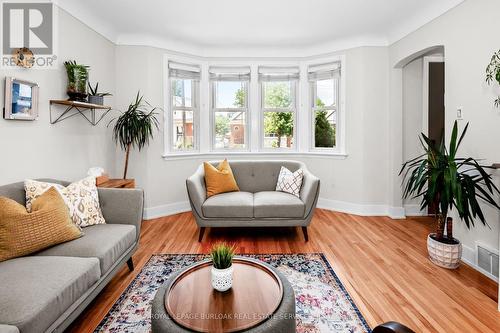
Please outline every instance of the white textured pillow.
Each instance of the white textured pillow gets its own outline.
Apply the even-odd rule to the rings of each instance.
[[[80,227],[85,227],[97,224],[104,224],[105,222],[100,208],[97,188],[94,177],[88,177],[73,183],[65,187],[59,184],[29,180],[25,180],[24,184],[26,195],[26,210],[31,213],[31,205],[33,201],[47,190],[52,187],[56,188],[64,200],[69,210],[70,216],[73,222]]]
[[[299,168],[296,172],[292,172],[285,167],[281,166],[280,172],[276,188],[276,191],[280,191],[289,193],[299,197],[303,179],[303,170]]]

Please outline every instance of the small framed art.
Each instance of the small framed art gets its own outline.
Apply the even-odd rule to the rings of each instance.
[[[5,82],[4,116],[4,119],[15,120],[36,120],[38,117],[38,104],[39,86],[35,83],[10,77],[6,77]]]

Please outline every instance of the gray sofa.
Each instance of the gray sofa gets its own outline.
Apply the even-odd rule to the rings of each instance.
[[[197,224],[200,228],[199,241],[201,241],[206,227],[268,227],[301,226],[306,240],[308,240],[307,227],[310,223],[316,206],[320,187],[320,180],[309,172],[303,163],[296,161],[285,161],[275,160],[257,161],[253,160],[245,161],[229,161],[229,162],[240,191],[220,194],[207,198],[204,177],[204,169],[202,164],[197,170],[186,182],[189,201]],[[287,193],[275,191],[277,181],[281,166],[284,166],[293,172],[302,167],[304,176],[299,198]],[[213,161],[211,165],[217,165],[218,161]]]
[[[143,191],[139,189],[99,189],[99,200],[106,224],[83,228],[84,236],[75,240],[54,246],[32,255],[0,262],[0,332],[19,332],[23,333],[40,332],[62,332],[88,305],[122,267],[126,262],[133,271],[132,255],[138,247],[143,208]],[[25,205],[25,193],[23,183],[21,182],[0,187],[0,196],[5,196]],[[43,180],[62,184],[66,186],[67,182],[45,179]]]

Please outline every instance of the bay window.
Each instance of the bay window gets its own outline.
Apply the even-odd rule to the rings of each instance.
[[[294,138],[296,130],[296,117],[297,103],[296,98],[297,82],[299,79],[299,67],[259,67],[259,80],[261,87],[261,148],[265,150],[270,149],[292,149],[295,147]]]
[[[309,67],[308,74],[308,79],[310,83],[311,95],[311,114],[312,150],[332,150],[338,146],[339,130],[338,123],[339,112],[340,72],[340,62],[317,65]]]
[[[170,149],[177,152],[190,151],[198,150],[198,135],[199,103],[199,90],[200,70],[199,66],[189,65],[172,62],[168,62],[169,72],[170,92],[170,104],[169,127],[171,132],[170,137]]]
[[[250,78],[250,67],[235,68],[223,67],[209,67],[209,74],[211,89],[211,128],[212,150],[221,150],[244,151],[249,149],[249,136],[248,89]]]

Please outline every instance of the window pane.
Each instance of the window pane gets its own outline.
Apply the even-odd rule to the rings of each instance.
[[[327,106],[335,106],[337,103],[336,99],[337,83],[337,79],[328,79],[326,80],[320,80],[315,82],[316,86],[316,94],[315,105],[316,107]]]
[[[177,150],[194,149],[194,140],[193,115],[194,117],[193,111],[173,111],[173,148]]]
[[[292,112],[264,112],[264,140],[263,144],[264,148],[291,148],[293,145],[293,133],[294,119]]]
[[[173,105],[180,107],[193,107],[192,94],[192,80],[186,79],[172,79],[172,89]]]
[[[239,112],[215,112],[215,148],[218,149],[228,148],[237,149],[245,149],[245,126],[246,122],[245,120],[246,116],[245,112],[237,111]]]
[[[228,81],[215,81],[215,108],[242,108],[246,107],[246,94],[245,83],[241,81],[236,82]]]
[[[315,125],[314,129],[315,139],[315,148],[332,148],[336,146],[336,112],[331,110],[316,110],[315,113]]]
[[[290,108],[293,102],[292,95],[292,83],[289,81],[285,82],[264,82],[264,108]]]

